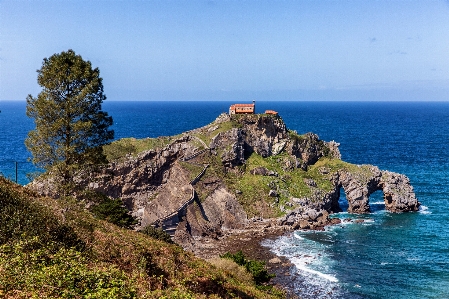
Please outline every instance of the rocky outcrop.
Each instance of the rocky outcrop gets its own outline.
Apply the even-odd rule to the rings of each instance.
[[[312,165],[316,163],[319,158],[327,156],[338,159],[342,158],[341,157],[338,147],[339,144],[333,141],[327,143],[319,139],[318,135],[312,133],[308,133],[302,136],[294,134],[293,133],[287,151],[288,153],[296,158],[296,165],[304,170],[307,170],[308,165]]]
[[[420,204],[416,198],[412,186],[411,186],[409,178],[404,175],[392,172],[386,171],[382,171],[382,175],[380,183],[380,187],[384,194],[385,206],[388,211],[393,212],[402,212],[417,211]]]
[[[248,225],[247,213],[254,213],[257,217],[284,212],[285,216],[276,220],[279,225],[287,225],[294,228],[317,229],[331,222],[329,214],[341,211],[339,204],[340,190],[344,189],[348,203],[348,213],[370,213],[369,196],[380,189],[384,195],[386,210],[393,212],[417,211],[419,205],[408,178],[400,174],[380,170],[376,167],[368,165],[358,166],[340,161],[339,143],[321,141],[316,134],[310,133],[303,135],[288,130],[280,117],[275,115],[230,115],[222,114],[210,125],[186,132],[165,147],[148,150],[134,156],[128,155],[103,167],[99,172],[81,175],[75,180],[78,185],[114,198],[120,198],[131,212],[140,222],[136,229],[157,223],[171,227],[175,240],[187,248],[202,236],[217,237],[229,230],[242,229]],[[51,177],[33,183],[28,187],[50,196],[55,196]],[[280,155],[275,158],[263,160],[264,165],[247,167],[247,160],[254,153],[264,158]],[[263,191],[253,193],[266,197],[248,200],[253,204],[249,208],[246,191],[259,189]],[[237,191],[238,181],[243,177],[247,179],[246,184],[256,184]],[[298,180],[301,191],[288,189],[293,180]],[[330,161],[331,167],[315,165],[320,159],[326,163]],[[306,195],[299,198],[294,197],[295,192]]]
[[[279,175],[275,172],[264,167],[257,167],[253,169],[249,172],[253,175],[271,176],[277,176]]]
[[[238,128],[232,128],[231,130],[219,133],[214,137],[212,139],[210,143],[209,148],[216,153],[220,153],[221,159],[224,166],[228,167],[232,167],[243,164],[245,160],[245,142],[243,137],[242,130]]]
[[[247,219],[247,214],[239,203],[234,195],[227,191],[227,189],[223,187],[218,188],[203,201],[202,205],[204,210],[205,218],[208,219],[214,219],[213,223],[219,228],[224,229],[240,229],[244,227],[246,223]]]
[[[254,152],[263,157],[275,156],[285,150],[290,155],[294,158],[294,162],[289,162],[292,167],[298,167],[306,170],[308,166],[317,162],[319,158],[327,156],[333,158],[340,159],[341,155],[338,149],[339,144],[333,141],[327,142],[320,140],[316,134],[310,133],[303,135],[297,135],[296,132],[289,132],[281,118],[279,116],[267,115],[249,115],[247,116],[235,116],[227,118],[224,116],[217,119],[220,123],[226,120],[238,122],[239,126],[228,131],[219,133],[213,138],[209,146],[213,150],[221,149],[221,156],[223,163],[227,166],[232,167],[244,164],[245,158]]]
[[[416,198],[413,189],[408,178],[404,175],[392,172],[379,170],[379,168],[369,165],[358,166],[359,169],[345,170],[340,170],[332,177],[333,187],[331,191],[325,192],[316,188],[311,196],[307,198],[294,198],[291,200],[300,206],[291,211],[284,217],[280,219],[280,223],[286,225],[292,225],[299,228],[313,228],[323,226],[330,222],[328,214],[342,211],[339,205],[340,193],[341,187],[345,191],[347,202],[348,200],[348,212],[359,214],[370,213],[369,199],[370,195],[377,191],[382,191],[384,195],[385,209],[391,212],[398,213],[403,212],[418,211],[420,204]]]
[[[369,196],[373,193],[380,190],[384,195],[385,209],[391,212],[400,212],[417,211],[419,207],[419,203],[414,194],[413,188],[410,184],[410,180],[404,175],[392,172],[379,170],[379,168],[372,166],[364,166],[364,170],[360,172],[356,172],[340,171],[337,188],[341,186],[345,191],[348,202],[348,212],[353,213],[370,213],[369,202]]]
[[[263,157],[273,156],[279,154],[284,148],[288,141],[288,131],[285,124],[279,116],[260,115],[256,115],[249,117],[241,117],[237,119],[242,125],[242,130],[245,141],[246,148],[249,153],[254,152]]]
[[[192,144],[192,138],[188,136],[184,136],[164,148],[146,151],[134,157],[130,156],[120,162],[112,162],[107,167],[103,168],[100,175],[95,175],[80,183],[86,185],[92,190],[102,193],[113,198],[121,198],[127,207],[132,211],[135,216],[142,217],[144,210],[147,206],[148,202],[158,197],[160,198],[169,193],[178,193],[173,189],[180,190],[189,183],[189,173],[181,168],[179,164],[181,157],[191,155],[196,149]],[[171,196],[166,196],[166,209],[170,209],[170,204],[176,205],[177,200],[170,201]]]
[[[173,239],[179,244],[182,244],[183,248],[193,250],[195,241],[205,237],[209,237],[216,238],[222,235],[229,230],[246,228],[247,220],[247,215],[233,194],[229,193],[224,187],[219,187],[202,202],[198,201],[194,204],[188,207],[185,215],[181,218]]]
[[[135,215],[141,217],[141,226],[144,227],[153,223],[160,219],[177,212],[184,202],[192,197],[193,188],[189,183],[189,178],[188,173],[176,164],[169,170],[167,183],[157,188],[157,192],[152,194],[154,194],[154,198],[150,200],[148,198],[138,206],[133,207],[138,203],[136,202],[132,202],[132,210],[136,210],[141,214]]]

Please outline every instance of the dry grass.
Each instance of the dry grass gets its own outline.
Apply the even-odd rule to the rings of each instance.
[[[206,260],[210,263],[219,269],[223,271],[232,277],[239,281],[250,284],[253,283],[253,279],[251,274],[246,271],[245,267],[239,265],[233,261],[229,259],[221,258],[217,257],[212,259]]]

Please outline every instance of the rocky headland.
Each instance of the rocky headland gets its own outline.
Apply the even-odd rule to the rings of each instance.
[[[211,257],[215,251],[207,252],[208,244],[215,244],[224,237],[235,233],[250,232],[259,237],[269,233],[300,229],[320,229],[339,220],[329,218],[330,214],[341,211],[339,201],[341,187],[345,192],[350,213],[370,213],[369,199],[371,194],[379,190],[383,191],[386,210],[395,213],[417,211],[419,206],[409,179],[404,175],[383,170],[371,165],[355,165],[342,161],[337,142],[324,142],[312,133],[300,134],[288,129],[280,116],[263,114],[233,115],[222,114],[211,124],[176,136],[137,140],[132,138],[119,140],[103,148],[110,162],[99,170],[81,178],[76,183],[92,191],[101,193],[115,199],[119,198],[140,223],[135,228],[139,230],[149,225],[161,227],[172,235],[177,243],[203,257]],[[45,195],[56,196],[51,180],[35,180],[29,187]]]

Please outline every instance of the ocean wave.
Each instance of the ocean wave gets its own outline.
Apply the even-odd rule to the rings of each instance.
[[[419,208],[418,212],[421,214],[430,214],[433,212],[429,211],[429,210],[427,206],[425,206],[421,205]]]
[[[293,263],[297,269],[308,273],[314,275],[318,276],[327,280],[331,282],[338,282],[338,279],[334,276],[329,274],[323,273],[319,271],[308,268],[305,264],[308,259],[301,258],[295,257],[291,257],[290,260]]]
[[[327,269],[326,264],[330,261],[323,252],[322,248],[327,246],[313,241],[309,240],[299,234],[307,235],[311,233],[322,233],[317,231],[309,232],[305,231],[303,232],[295,232],[291,235],[281,237],[273,241],[267,240],[261,244],[270,248],[272,252],[279,256],[283,256],[290,260],[292,264],[294,264],[299,273],[307,276],[312,279],[313,277],[323,279],[332,283],[337,283],[338,279],[331,274],[324,272],[321,268]],[[313,283],[316,284],[320,282],[316,281]]]
[[[303,240],[304,238],[299,235],[295,233],[293,235],[296,239]]]

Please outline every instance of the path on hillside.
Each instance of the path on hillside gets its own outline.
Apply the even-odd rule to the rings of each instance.
[[[191,190],[191,194],[190,198],[183,202],[179,208],[168,215],[158,219],[149,225],[160,227],[169,234],[173,237],[177,227],[179,223],[180,217],[190,204],[194,202],[196,195],[195,191],[194,186],[201,178],[205,173],[210,164],[199,164],[188,161],[193,159],[198,156],[210,150],[210,149],[199,137],[193,136],[203,144],[205,148],[187,157],[180,159],[184,162],[190,163],[197,166],[203,166],[202,171],[193,179],[189,183]]]

